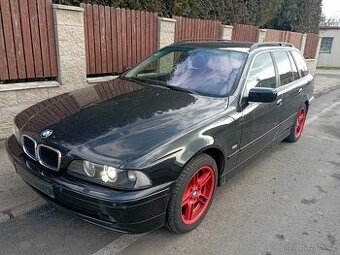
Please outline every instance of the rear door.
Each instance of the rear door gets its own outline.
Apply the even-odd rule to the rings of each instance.
[[[278,136],[284,132],[288,129],[290,129],[294,122],[296,117],[296,114],[301,105],[303,92],[303,83],[300,78],[300,76],[294,61],[291,55],[288,50],[280,50],[272,53],[275,63],[279,79],[278,84],[277,92],[281,99],[277,103],[278,107],[279,125],[277,134]]]

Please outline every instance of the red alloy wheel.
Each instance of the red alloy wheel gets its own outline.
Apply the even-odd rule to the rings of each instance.
[[[304,126],[305,120],[306,115],[305,108],[303,108],[299,111],[295,127],[295,137],[298,138],[299,138],[302,132]]]
[[[215,177],[214,170],[209,166],[203,166],[196,171],[191,178],[186,186],[182,197],[181,206],[181,219],[184,224],[189,225],[194,224],[203,215],[206,210],[212,197],[214,191],[215,183]]]

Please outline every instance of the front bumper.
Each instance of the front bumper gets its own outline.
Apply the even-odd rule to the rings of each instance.
[[[73,214],[89,222],[123,233],[139,233],[146,232],[161,227],[164,223],[167,204],[171,193],[172,182],[164,184],[144,190],[136,191],[118,191],[85,182],[69,176],[54,176],[46,174],[46,169],[36,162],[28,158],[24,153],[13,135],[6,142],[7,151],[16,171],[24,181],[46,200],[57,207]]]

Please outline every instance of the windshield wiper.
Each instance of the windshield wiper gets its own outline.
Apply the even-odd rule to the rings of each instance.
[[[172,85],[163,85],[166,87],[170,89],[178,91],[185,92],[192,94],[197,94],[195,91],[188,89]]]
[[[123,77],[125,76],[121,77],[121,78],[134,81],[140,82],[148,84],[156,85],[161,87],[165,87],[170,89],[173,90],[184,92],[192,94],[196,94],[198,93],[192,90],[176,86],[172,85],[170,85],[155,81],[155,80],[143,78],[133,77]]]
[[[141,79],[136,77],[129,77],[123,76],[119,78],[125,79],[130,81],[134,81],[145,82]]]

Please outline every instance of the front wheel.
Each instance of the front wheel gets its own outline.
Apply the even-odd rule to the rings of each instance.
[[[186,164],[175,185],[173,191],[173,193],[170,199],[167,212],[166,227],[172,231],[178,233],[185,233],[190,231],[197,227],[201,223],[210,207],[217,185],[217,165],[213,158],[206,154],[200,154],[192,159]]]
[[[306,104],[303,104],[297,115],[296,121],[295,122],[291,129],[290,134],[286,139],[289,142],[297,142],[300,137],[302,133],[306,118],[307,113],[307,109]]]

